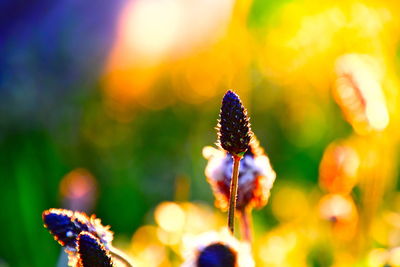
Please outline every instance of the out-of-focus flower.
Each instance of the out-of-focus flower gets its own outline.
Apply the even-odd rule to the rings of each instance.
[[[368,254],[367,259],[367,266],[370,267],[392,266],[400,266],[400,247],[395,247],[390,249],[380,248],[375,248],[371,250]]]
[[[91,267],[95,266],[100,267],[110,267],[114,266],[110,254],[99,239],[93,235],[87,232],[83,232],[79,234],[77,241],[78,245],[79,260],[77,266],[78,267]]]
[[[184,250],[185,262],[180,266],[185,267],[203,267],[207,266],[214,267],[253,267],[255,264],[251,254],[251,249],[249,243],[242,243],[232,236],[227,229],[225,229],[218,232],[213,231],[204,233],[199,236],[185,236],[183,241],[185,246]]]
[[[286,225],[282,225],[258,237],[254,245],[254,249],[257,262],[257,266],[264,267],[273,267],[290,266],[303,267],[307,266],[306,263],[307,249],[309,245],[309,240],[307,240],[311,235],[303,233],[304,229],[299,229],[293,224],[288,224]]]
[[[375,58],[367,55],[355,54],[348,54],[338,58],[336,64],[336,70],[337,76],[336,84],[334,88],[334,95],[337,102],[341,108],[346,118],[353,127],[357,133],[362,134],[374,130],[384,130],[389,123],[389,116],[384,95],[381,84],[383,73],[383,69]]]
[[[327,194],[320,200],[319,207],[321,217],[325,219],[333,222],[346,221],[351,221],[355,219],[356,211],[354,203],[351,198],[338,194]]]
[[[62,209],[50,209],[43,212],[42,216],[45,226],[59,243],[69,255],[70,265],[74,265],[76,260],[78,259],[77,252],[77,238],[81,232],[87,232],[99,239],[106,249],[110,249],[113,238],[113,233],[109,230],[109,226],[103,226],[100,219],[96,218],[93,214],[90,218],[84,213]]]
[[[240,99],[238,95],[233,92],[229,90],[224,96],[219,117],[218,127],[218,144],[224,149],[228,152],[233,155],[237,155],[242,154],[248,150],[249,146],[252,136],[249,119],[247,115],[247,111],[242,104]]]
[[[335,143],[331,143],[325,151],[320,164],[319,173],[319,178],[320,186],[325,190],[331,193],[339,193],[346,194],[351,192],[357,181],[357,177],[360,160],[358,154],[354,148],[347,144]]]
[[[301,220],[302,218],[306,218],[310,211],[311,205],[310,201],[307,194],[304,189],[294,184],[289,184],[278,187],[280,188],[275,188],[273,196],[271,200],[271,207],[273,215],[281,222],[285,222]]]
[[[97,196],[97,181],[89,171],[82,168],[78,168],[73,170],[64,176],[60,184],[60,192],[63,199],[64,204],[68,209],[75,210],[88,211],[92,209]]]
[[[163,267],[170,266],[169,261],[168,254],[168,250],[167,246],[162,243],[159,239],[158,233],[158,229],[156,226],[148,225],[144,225],[139,228],[134,234],[132,238],[131,246],[128,250],[129,254],[133,260],[133,266],[138,267],[148,267],[146,266]]]
[[[271,166],[268,158],[264,153],[257,140],[254,138],[250,144],[249,148],[242,159],[239,172],[237,204],[236,205],[238,210],[242,210],[248,207],[252,207],[261,208],[267,204],[276,175]],[[211,186],[216,200],[215,204],[219,209],[226,210],[228,205],[230,190],[230,184],[232,173],[232,156],[228,153],[208,146],[203,149],[203,156],[208,159],[208,163],[205,172],[207,179]]]
[[[333,229],[334,235],[340,239],[347,240],[351,240],[355,233],[358,221],[358,213],[354,202],[350,196],[346,196],[338,194],[327,194],[320,199],[319,206],[319,212],[321,217],[326,220],[332,222]]]
[[[386,247],[392,247],[399,246],[400,242],[400,215],[398,211],[386,210],[378,213],[374,218],[371,224],[371,236],[374,242]],[[387,202],[396,201],[395,199],[391,199]]]
[[[141,267],[154,266],[165,267],[176,266],[181,263],[181,256],[184,244],[182,242],[185,236],[194,236],[223,227],[226,223],[225,217],[219,213],[207,206],[202,204],[196,204],[188,202],[161,202],[155,209],[154,214],[156,225],[144,225],[137,230],[132,237],[131,246],[128,251],[132,258],[134,267]]]
[[[385,266],[385,265],[387,262],[389,254],[387,250],[383,248],[378,248],[371,250],[368,254],[367,259],[367,263],[369,267],[378,267]]]

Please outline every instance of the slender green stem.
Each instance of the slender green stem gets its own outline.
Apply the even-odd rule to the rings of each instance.
[[[133,266],[128,258],[124,253],[117,249],[113,247],[109,250],[111,255],[119,261],[123,262],[124,265],[128,267],[133,267]]]
[[[241,230],[241,234],[244,240],[251,244],[252,240],[252,218],[251,209],[247,208],[240,210],[240,220]]]
[[[229,202],[228,219],[228,226],[232,234],[234,234],[234,223],[236,204],[237,194],[238,184],[239,166],[240,164],[241,156],[235,155],[233,155],[233,169],[230,187],[230,198]]]

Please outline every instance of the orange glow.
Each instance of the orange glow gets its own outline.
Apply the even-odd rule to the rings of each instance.
[[[204,64],[204,57],[201,52],[210,49],[214,51],[213,47],[226,33],[231,16],[234,2],[232,0],[212,1],[153,0],[142,0],[134,1],[130,0],[126,5],[121,14],[118,26],[118,34],[108,61],[104,77],[106,98],[113,100],[108,102],[112,110],[116,110],[113,105],[126,106],[125,113],[138,104],[143,108],[158,109],[170,104],[184,93],[184,99],[190,101],[193,91],[186,94],[188,88],[184,85],[186,92],[177,92],[167,88],[168,92],[162,92],[156,93],[157,96],[162,95],[164,101],[160,101],[154,94],[154,85],[161,76],[167,74],[178,78],[180,84],[189,81],[193,86],[199,83],[207,83],[209,85],[200,90],[194,89],[195,94],[199,94],[200,100],[205,92],[206,97],[210,97],[210,91],[204,88],[215,90],[218,85],[219,81],[210,77],[199,76],[200,72],[191,72],[190,67],[199,66],[195,70],[202,67],[208,73],[207,69],[215,67],[215,62],[211,64]],[[211,53],[209,59],[215,60],[215,53]],[[222,61],[215,70],[221,69]],[[196,61],[190,64],[191,56]],[[185,65],[180,69],[181,61]],[[167,96],[171,101],[165,101]],[[166,68],[167,63],[172,65]],[[224,49],[220,45],[218,49]],[[222,59],[228,59],[225,55]],[[119,116],[123,115],[113,114]]]
[[[319,178],[320,186],[327,191],[333,193],[341,193],[346,194],[351,192],[357,181],[358,167],[359,169],[360,161],[358,154],[351,146],[344,144],[336,143],[332,143],[325,151],[322,160],[320,164],[320,176]]]
[[[64,176],[60,183],[60,191],[61,195],[69,208],[73,210],[87,210],[92,208],[97,194],[97,183],[95,179],[89,171],[82,168],[78,168],[73,170]]]
[[[350,199],[338,194],[331,194],[323,197],[320,202],[320,212],[322,217],[328,220],[336,221],[339,220],[350,220],[353,218],[353,214],[355,209],[353,203]]]
[[[333,232],[337,238],[344,240],[351,240],[354,236],[356,232],[358,220],[358,214],[354,203],[351,197],[341,195],[337,194],[328,194],[321,198],[319,205],[319,211],[322,218],[331,222],[333,227]]]

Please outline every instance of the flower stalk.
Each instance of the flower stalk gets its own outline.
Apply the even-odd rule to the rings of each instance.
[[[121,262],[127,267],[133,267],[133,266],[128,257],[121,251],[114,247],[110,247],[109,252],[113,258],[114,258]]]
[[[225,150],[232,155],[233,161],[233,169],[230,183],[230,187],[228,215],[228,227],[233,235],[234,232],[234,224],[236,203],[238,192],[238,185],[240,161],[249,147],[252,136],[249,119],[247,115],[247,111],[242,104],[239,96],[232,91],[228,90],[223,98],[219,118],[218,128],[219,145]]]
[[[241,234],[243,238],[246,242],[251,243],[252,241],[252,218],[251,209],[245,209],[247,208],[243,209],[238,212],[240,216],[240,220]]]
[[[233,155],[233,169],[231,182],[230,189],[230,198],[229,202],[228,219],[228,226],[232,234],[234,233],[234,222],[236,205],[237,195],[238,185],[238,181],[240,162],[242,156],[237,155]]]

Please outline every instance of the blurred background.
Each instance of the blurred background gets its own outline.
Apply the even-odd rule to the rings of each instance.
[[[115,232],[115,245],[131,255],[136,266],[179,266],[183,259],[180,241],[185,233],[199,233],[225,226],[225,215],[213,206],[214,198],[203,172],[208,161],[202,157],[202,148],[216,143],[216,127],[221,99],[227,89],[233,89],[239,94],[251,117],[252,128],[269,157],[277,176],[268,206],[253,213],[255,237],[253,251],[257,266],[400,266],[400,191],[397,183],[399,162],[398,153],[400,104],[399,75],[400,4],[396,1],[330,1],[286,0],[275,1],[259,0],[246,1],[220,0],[133,0],[95,1],[61,0],[3,1],[0,6],[0,199],[3,204],[0,210],[0,266],[55,266],[61,249],[43,226],[41,215],[43,210],[54,207],[74,209],[94,213]]]

